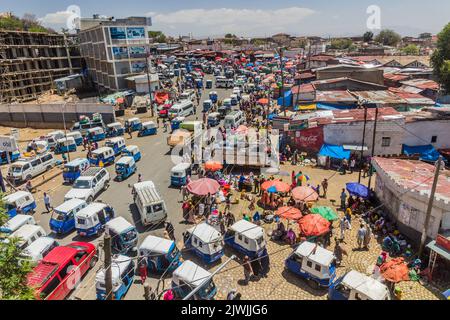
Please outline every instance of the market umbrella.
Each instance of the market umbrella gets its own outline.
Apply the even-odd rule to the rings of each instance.
[[[257,102],[259,103],[257,104],[265,105],[269,103],[267,102],[269,102],[267,98],[260,98]]]
[[[331,224],[330,222],[321,216],[316,214],[308,214],[310,215],[303,216],[298,222],[300,230],[303,235],[308,237],[311,236],[319,236],[328,232]]]
[[[317,214],[318,214],[324,218],[329,221],[333,221],[338,219],[339,217],[332,209],[332,208],[325,206],[321,206],[317,207],[313,207],[311,210],[312,213]]]
[[[273,187],[277,190],[274,192],[288,192],[290,189],[290,185],[285,182],[278,180],[270,180],[265,182],[261,185],[261,187],[262,189],[268,191],[269,191],[269,188]]]
[[[287,206],[286,206],[278,208],[278,209],[275,214],[277,214],[276,215],[289,220],[297,220],[303,217],[300,210],[296,208]]]
[[[240,125],[235,131],[235,133],[240,134],[247,134],[249,129],[248,128],[248,127],[244,125]]]
[[[217,193],[220,187],[219,183],[216,180],[208,178],[203,178],[190,182],[187,186],[187,190],[191,193],[195,195],[201,196],[205,196],[209,194],[207,193],[213,194]]]
[[[211,171],[213,172],[221,170],[223,167],[223,166],[220,162],[214,161],[206,161],[204,167],[206,171]]]
[[[396,258],[389,260],[391,261],[386,262],[380,266],[380,272],[384,279],[394,283],[410,280],[409,275],[409,270],[407,265],[402,257],[398,257],[400,258]]]
[[[368,198],[369,196],[369,189],[365,186],[361,184],[357,183],[347,183],[346,186],[346,188],[350,195],[364,198]]]
[[[319,196],[315,190],[310,187],[306,186],[299,186],[301,187],[297,187],[292,190],[292,195],[295,200],[300,201],[308,202],[311,201],[317,201],[319,197]]]

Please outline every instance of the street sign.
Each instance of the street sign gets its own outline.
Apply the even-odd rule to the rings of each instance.
[[[13,136],[0,136],[0,150],[9,152],[13,152],[18,150],[18,148],[16,140]]]

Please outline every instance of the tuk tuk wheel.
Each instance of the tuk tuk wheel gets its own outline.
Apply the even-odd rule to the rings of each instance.
[[[87,203],[91,203],[93,201],[93,197],[92,196],[88,197],[87,202]]]
[[[318,290],[319,288],[319,284],[315,281],[312,279],[308,279],[307,282],[308,286],[315,290]]]
[[[98,256],[96,255],[94,255],[89,264],[89,268],[91,269],[95,266],[98,261]]]

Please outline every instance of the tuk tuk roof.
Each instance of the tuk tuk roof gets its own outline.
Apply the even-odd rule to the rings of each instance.
[[[223,101],[224,103],[227,102],[231,102],[231,98],[225,98]]]
[[[216,91],[213,91],[209,92],[209,95],[217,95],[217,92]]]
[[[73,132],[69,132],[65,135],[68,137],[80,137],[82,136],[80,131],[71,131]]]
[[[32,194],[26,191],[20,190],[16,192],[8,195],[3,198],[4,202],[9,203],[14,203],[18,200],[27,196],[30,196],[33,200],[33,198]]]
[[[107,127],[112,128],[119,127],[123,127],[123,125],[119,122],[115,122],[108,124]]]
[[[10,235],[10,237],[26,238],[30,235],[42,229],[43,230],[41,226],[37,225],[26,224],[20,227],[20,228]]]
[[[212,104],[212,100],[208,99],[206,101],[205,99],[203,103],[207,103]]]
[[[71,200],[66,201],[54,209],[56,211],[64,213],[70,212],[70,211],[79,206],[86,203],[84,200],[76,198],[69,199]]]
[[[354,270],[351,270],[343,277],[342,284],[363,294],[369,298],[373,300],[384,300],[389,293],[387,286],[375,279]]]
[[[17,227],[21,225],[27,221],[31,219],[34,220],[34,219],[32,216],[23,214],[18,214],[9,220],[1,227],[2,229],[17,230]]]
[[[48,236],[44,236],[37,239],[31,243],[28,247],[24,249],[23,253],[28,256],[32,257],[36,257],[37,256],[45,249],[50,245],[55,242],[55,239]]]
[[[46,136],[53,136],[60,135],[64,135],[64,132],[60,130],[56,130],[58,131],[53,131],[48,133]]]
[[[89,162],[89,160],[85,158],[77,158],[65,164],[65,167],[70,167],[77,166],[81,164],[87,162],[85,163]]]
[[[180,163],[176,165],[171,169],[171,172],[183,172],[191,167],[191,164],[189,163]]]
[[[92,202],[94,203],[91,203],[87,206],[76,213],[76,216],[81,217],[88,218],[95,215],[96,214],[100,211],[104,209],[107,205],[103,203],[96,202]]]
[[[114,138],[110,138],[106,140],[106,143],[110,142],[111,143],[116,143],[121,141],[125,141],[123,137],[112,137]]]
[[[264,235],[264,230],[263,228],[245,220],[240,220],[233,224],[230,228],[237,233],[241,234],[248,238],[249,239],[257,239]]]
[[[142,124],[142,125],[145,129],[146,127],[155,128],[156,126],[156,125],[154,121],[148,121],[143,123]]]
[[[129,156],[124,156],[120,158],[116,163],[116,165],[119,164],[126,165],[134,162],[134,158]]]
[[[120,216],[115,218],[114,218],[106,223],[106,224],[110,230],[111,230],[117,234],[119,234],[130,229],[130,228],[134,228],[134,226],[124,218]]]
[[[103,128],[99,127],[93,127],[95,128],[90,128],[86,131],[90,133],[91,132],[104,132]]]
[[[131,122],[140,121],[140,119],[136,117],[132,118],[130,118],[126,121]]]
[[[173,281],[177,284],[179,284],[179,280],[196,287],[200,285],[206,278],[211,276],[211,273],[189,260],[185,260],[173,273]]]
[[[69,137],[62,138],[57,140],[57,143],[63,143],[67,141],[73,144],[75,144],[75,140],[74,137],[67,136]]]
[[[113,149],[109,147],[102,147],[100,148],[99,148],[95,150],[92,151],[93,154],[101,154],[105,152],[109,151],[113,152]]]
[[[203,222],[187,230],[189,233],[194,235],[203,242],[206,243],[211,243],[222,239],[222,237],[221,233],[216,230],[215,228],[204,222]]]
[[[218,112],[213,112],[209,114],[208,117],[208,118],[211,117],[219,117],[220,115],[220,113]]]
[[[316,246],[316,244],[311,242],[305,241],[300,244],[294,252],[299,256],[304,257],[322,266],[328,267],[334,259],[334,255],[333,252],[329,251],[318,245]],[[313,252],[315,247],[316,248],[315,253]]]
[[[169,253],[170,249],[173,245],[174,241],[159,237],[151,235],[148,235],[144,240],[140,246],[139,249],[140,250],[142,249],[147,250],[150,252],[154,252],[160,254],[165,254]]]
[[[139,148],[139,147],[135,145],[129,145],[124,148],[130,152],[136,151],[137,150],[138,152]]]
[[[127,270],[127,269],[132,262],[132,258],[128,257],[124,255],[117,255],[112,258],[111,270],[112,276],[112,281],[117,283],[118,282],[120,283],[123,276],[123,272]],[[96,277],[96,282],[104,283],[105,281],[105,271],[103,267],[102,269],[97,272]]]

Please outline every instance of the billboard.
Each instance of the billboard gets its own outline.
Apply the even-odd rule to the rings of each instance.
[[[142,46],[137,46],[139,47],[129,47],[129,52],[131,57],[146,57],[146,48]]]
[[[296,145],[298,148],[307,149],[313,151],[319,151],[324,142],[324,139],[322,127],[315,127],[301,130],[295,132],[295,136],[294,140]]]
[[[145,28],[143,27],[128,27],[127,30],[127,38],[132,40],[135,39],[144,39],[146,38],[145,33]]]
[[[128,58],[128,51],[127,47],[112,47],[113,55],[113,56],[115,60],[126,59]]]
[[[126,38],[126,29],[121,27],[110,27],[110,29],[111,39],[116,40],[125,40]]]
[[[141,61],[137,62],[133,62],[131,66],[131,72],[134,73],[140,73],[145,71],[146,69],[146,62],[144,61]]]

